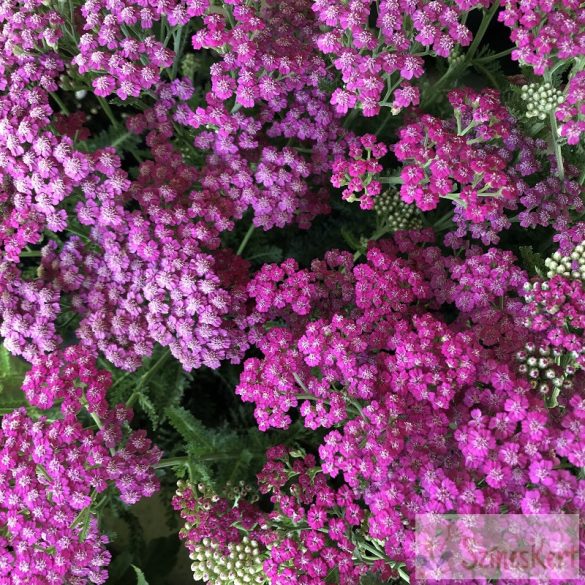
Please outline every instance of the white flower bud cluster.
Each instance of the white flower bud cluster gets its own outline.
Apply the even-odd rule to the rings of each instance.
[[[580,281],[585,283],[585,241],[575,247],[569,255],[563,256],[557,251],[549,258],[545,259],[545,266],[548,268],[547,277],[551,278],[559,274],[571,279]]]
[[[521,98],[526,102],[526,118],[536,118],[543,120],[561,104],[564,100],[562,92],[552,86],[548,81],[543,84],[533,83],[527,85],[523,85],[521,89]]]
[[[416,228],[422,226],[422,218],[419,210],[415,205],[404,203],[396,189],[389,189],[380,194],[375,199],[374,209],[378,216],[388,227],[390,231],[404,230]]]
[[[257,541],[244,536],[241,543],[231,543],[227,545],[227,553],[215,542],[208,538],[204,538],[201,543],[195,547],[189,558],[193,561],[191,567],[195,581],[203,581],[211,585],[266,585],[269,581],[263,570],[263,561],[261,552]]]
[[[568,389],[572,388],[572,383],[571,376],[573,376],[576,370],[574,366],[568,365],[563,369],[556,364],[557,359],[561,357],[560,354],[551,352],[549,348],[541,347],[537,348],[534,343],[528,342],[521,351],[517,352],[516,359],[519,363],[518,370],[520,374],[528,378],[533,388],[538,390],[541,394],[546,395],[558,388],[563,388]]]

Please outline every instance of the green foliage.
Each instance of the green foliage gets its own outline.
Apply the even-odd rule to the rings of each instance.
[[[481,77],[484,84],[487,81],[489,85],[501,91],[505,88],[509,86],[509,82],[504,74],[502,70],[500,59],[490,60],[495,53],[488,45],[484,45],[477,52],[472,62],[473,67]]]
[[[101,365],[106,368],[112,373],[113,379],[112,386],[109,393],[110,404],[126,403],[136,408],[145,415],[154,430],[158,429],[165,421],[166,417],[165,412],[168,407],[179,404],[185,389],[191,380],[191,376],[184,371],[180,363],[171,356],[168,349],[158,348],[150,358],[144,360],[143,366],[134,373],[122,372],[104,360]]]
[[[519,249],[520,256],[524,267],[532,276],[543,276],[547,271],[545,264],[545,259],[538,253],[533,250],[532,246],[520,246]]]
[[[149,585],[149,584],[146,579],[142,570],[136,566],[132,565],[137,577],[137,581],[136,585]]]
[[[179,405],[167,408],[166,414],[168,421],[179,434],[183,440],[188,459],[188,466],[191,479],[194,483],[202,482],[213,487],[219,493],[223,493],[224,488],[236,485],[243,481],[252,483],[263,462],[266,449],[272,444],[270,435],[259,431],[253,427],[240,431],[227,424],[212,429],[206,427],[187,410]]]
[[[175,565],[180,547],[180,542],[176,533],[165,537],[158,537],[151,540],[148,544],[144,557],[142,566],[145,574],[148,577],[150,585],[158,585],[166,582],[169,574]]]
[[[0,414],[4,414],[22,406],[29,405],[21,388],[25,375],[29,368],[28,364],[19,358],[12,356],[4,346],[0,346]]]
[[[127,131],[125,127],[121,126],[115,127],[111,125],[109,127],[93,137],[82,143],[89,151],[95,151],[107,147],[115,147],[123,150],[137,147],[141,138]]]
[[[152,534],[152,528],[161,525],[157,520],[166,513],[162,500],[157,499],[147,506],[139,505],[136,509],[137,514],[132,513],[124,506],[118,503],[113,507],[114,517],[108,517],[105,523],[115,525],[121,521],[121,535],[111,539],[113,559],[109,573],[108,585],[127,585],[137,579],[137,585],[144,583],[148,585],[173,585],[169,580],[169,575],[176,564],[180,546],[180,542],[175,530],[169,535],[162,535]],[[167,493],[162,496],[170,500],[171,495]],[[150,536],[147,541],[145,531],[151,532]]]

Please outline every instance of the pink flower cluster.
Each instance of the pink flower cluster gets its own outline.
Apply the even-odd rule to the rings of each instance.
[[[348,149],[349,159],[339,158],[333,161],[331,182],[335,188],[345,187],[342,192],[343,199],[350,202],[359,200],[361,209],[373,209],[375,196],[380,194],[382,187],[381,183],[374,178],[383,168],[379,161],[387,152],[387,148],[384,143],[377,141],[375,135],[367,134],[360,137],[348,139]]]
[[[110,553],[105,549],[108,539],[100,534],[93,507],[97,496],[111,484],[117,487],[122,501],[131,504],[156,492],[159,486],[151,466],[159,460],[161,453],[140,430],[127,433],[125,427],[131,418],[131,412],[122,405],[111,409],[104,398],[111,382],[109,373],[97,370],[92,356],[81,348],[73,346],[61,352],[53,354],[41,365],[35,365],[27,374],[23,388],[31,404],[45,410],[59,404],[59,415],[55,418],[44,416],[33,418],[22,407],[3,417],[0,433],[0,523],[3,529],[0,535],[0,583],[8,585],[41,582],[57,585],[66,582],[74,585],[106,583]],[[97,432],[83,425],[82,411],[89,413],[98,424]]]
[[[238,107],[250,108],[263,102],[276,111],[284,109],[288,95],[295,91],[317,88],[320,80],[327,74],[325,64],[314,49],[312,38],[317,29],[311,18],[310,1],[305,0],[283,1],[273,0],[267,3],[234,0],[224,4],[220,11],[206,7],[201,10],[203,25],[192,38],[193,47],[197,50],[204,48],[217,51],[221,59],[211,67],[212,93],[220,100],[227,100],[233,96]]]
[[[324,585],[332,571],[338,570],[340,585],[350,585],[357,582],[367,570],[367,565],[357,562],[354,555],[355,545],[352,532],[361,525],[364,517],[362,509],[354,502],[350,489],[346,486],[334,489],[328,485],[327,478],[316,466],[316,457],[302,453],[290,453],[283,445],[270,449],[267,453],[267,462],[258,476],[259,489],[262,494],[268,494],[274,508],[268,517],[274,524],[273,534],[261,535],[265,545],[269,545],[269,555],[264,564],[264,571],[268,578],[268,582],[277,585]],[[274,530],[281,523],[289,524],[290,530]]]
[[[578,511],[585,507],[585,483],[561,464],[566,460],[575,467],[583,465],[583,375],[560,395],[563,409],[549,409],[526,375],[519,370],[514,356],[529,337],[546,349],[559,339],[540,328],[523,324],[527,314],[538,320],[533,306],[522,299],[527,276],[515,266],[512,254],[494,250],[484,253],[472,247],[464,258],[443,257],[438,247],[419,244],[433,241],[425,232],[398,233],[393,241],[385,241],[369,249],[366,262],[351,269],[351,257],[330,252],[327,263],[316,263],[312,270],[292,270],[290,265],[267,267],[249,285],[250,294],[256,298],[258,312],[281,326],[268,329],[258,344],[264,356],[247,360],[237,391],[244,401],[253,402],[260,429],[287,428],[291,422],[290,410],[298,408],[306,427],[327,429],[318,453],[324,474],[342,477],[357,505],[363,500],[369,537],[383,541],[388,558],[412,564],[413,533],[410,527],[419,512],[499,513],[502,508],[522,513]],[[570,317],[577,331],[581,331],[584,308],[578,295],[572,304],[568,290],[561,293],[553,278],[547,299],[536,298],[550,319]],[[564,334],[560,349],[572,351],[574,342],[585,348],[581,337]],[[446,322],[442,313],[451,304],[459,309],[456,318]],[[558,310],[563,299],[567,308]]]
[[[297,92],[286,116],[271,115],[264,130],[255,120],[240,113],[230,114],[219,101],[193,112],[186,103],[192,94],[191,85],[183,80],[159,87],[159,100],[151,110],[128,119],[128,129],[144,136],[153,158],[140,164],[137,179],[131,181],[112,147],[88,155],[75,149],[71,139],[46,133],[38,141],[39,159],[26,152],[25,159],[49,170],[43,181],[34,167],[20,169],[19,178],[26,194],[32,182],[45,199],[52,188],[57,194],[43,207],[30,196],[23,201],[35,209],[47,209],[47,218],[36,227],[29,214],[8,215],[7,226],[22,225],[17,244],[5,244],[15,260],[24,244],[37,242],[46,223],[54,214],[61,222],[48,228],[65,228],[67,217],[58,204],[76,188],[84,194],[75,209],[79,222],[91,228],[89,243],[72,236],[61,248],[53,241],[44,250],[38,279],[28,283],[16,268],[5,263],[0,271],[0,328],[11,350],[32,362],[42,353],[53,351],[61,341],[55,327],[62,299],[69,300],[72,310],[82,316],[76,335],[84,346],[103,353],[114,364],[128,370],[136,369],[157,343],[167,346],[188,370],[205,365],[216,368],[223,359],[237,361],[248,346],[245,330],[247,265],[235,259],[230,251],[218,250],[221,232],[233,229],[248,207],[253,207],[256,225],[268,228],[295,222],[307,228],[314,216],[328,210],[325,173],[333,153],[341,152],[340,131],[331,112],[323,111],[320,90]],[[179,122],[197,128],[214,122],[221,130],[216,133],[201,129],[193,147],[209,150],[206,166],[197,171],[174,146],[171,114]],[[313,146],[311,159],[291,147],[262,146],[273,137],[295,139]],[[21,167],[11,157],[8,168],[13,173]]]
[[[241,561],[234,566],[225,562],[220,565],[224,578],[212,579],[210,570],[207,577],[213,585],[229,582],[230,572],[250,583],[282,585],[325,585],[332,571],[338,571],[340,585],[354,585],[368,569],[368,565],[356,561],[354,554],[356,548],[355,539],[364,518],[364,512],[356,502],[351,490],[346,486],[335,489],[330,486],[326,477],[316,466],[316,458],[299,451],[289,451],[282,445],[268,450],[266,464],[258,476],[259,492],[269,496],[273,511],[266,513],[242,498],[236,507],[231,506],[228,500],[206,493],[205,485],[196,490],[188,485],[181,485],[172,503],[187,524],[180,532],[193,559],[202,562],[205,558],[205,550],[215,550],[215,556],[229,554],[230,545],[239,547]],[[373,567],[391,576],[391,570],[378,560]],[[251,559],[246,559],[246,552],[255,554]],[[247,565],[246,560],[253,562],[256,567]]]
[[[117,169],[105,185],[88,181],[84,185],[85,199],[77,205],[77,214],[80,222],[91,227],[92,242],[100,247],[96,250],[73,236],[59,251],[53,243],[46,248],[42,262],[44,278],[69,295],[73,307],[82,317],[77,333],[81,342],[93,351],[99,350],[116,366],[129,370],[139,368],[143,357],[151,355],[155,342],[167,347],[188,371],[204,365],[217,368],[221,359],[237,361],[247,345],[243,326],[247,264],[228,251],[218,249],[220,232],[233,228],[234,203],[213,191],[192,192],[193,183],[199,178],[197,171],[185,162],[169,140],[173,133],[165,113],[160,121],[157,108],[129,121],[129,127],[138,132],[147,131],[146,139],[155,160],[141,162],[137,179],[131,182],[124,171]],[[114,167],[120,163],[110,152],[109,163]]]
[[[60,292],[56,287],[49,285],[41,280],[28,281],[24,278],[16,264],[5,260],[0,263],[0,334],[3,339],[4,346],[12,353],[23,357],[30,362],[34,361],[40,354],[49,353],[56,350],[61,340],[56,327],[56,320],[61,311],[60,302]]]
[[[408,163],[401,171],[403,182],[400,193],[406,203],[416,203],[421,210],[428,211],[436,208],[441,197],[455,199],[464,209],[464,219],[480,224],[493,214],[498,212],[506,201],[515,198],[516,190],[511,178],[504,173],[508,160],[494,148],[489,148],[490,140],[504,136],[508,133],[506,127],[510,122],[510,115],[500,103],[498,93],[489,90],[479,95],[470,90],[456,90],[449,94],[458,124],[456,128],[446,122],[428,115],[422,116],[419,122],[407,126],[400,131],[400,140],[395,146],[394,152],[400,161]]]
[[[560,123],[560,132],[561,136],[565,137],[569,145],[575,145],[579,142],[581,135],[585,133],[585,71],[579,71],[570,79],[566,89],[566,94],[563,101],[556,110],[555,114]]]
[[[178,23],[184,25],[197,11],[181,2],[136,2],[129,0],[122,2],[111,2],[99,0],[86,0],[79,10],[79,26],[84,32],[80,37],[78,43],[78,54],[71,60],[81,74],[93,73],[92,85],[96,96],[107,96],[114,93],[123,101],[130,97],[139,97],[142,91],[150,89],[159,82],[161,69],[172,66],[175,55],[167,46],[169,37],[163,41],[156,38],[153,28],[154,24],[163,20],[173,26]],[[142,31],[148,31],[153,33],[147,36]],[[137,28],[140,32],[136,32],[132,29]]]
[[[47,228],[56,232],[62,231],[66,224],[66,214],[57,207],[72,191],[88,168],[84,158],[79,159],[72,155],[70,139],[57,137],[45,129],[50,122],[51,108],[48,102],[48,91],[57,90],[55,79],[63,67],[61,60],[48,56],[41,62],[24,62],[21,67],[14,63],[14,71],[3,73],[10,78],[10,92],[3,92],[0,98],[0,203],[2,210],[0,221],[0,245],[5,259],[16,261],[24,246],[39,243],[43,229]]]
[[[376,116],[380,111],[381,105],[390,106],[397,110],[419,103],[419,89],[411,84],[411,80],[421,77],[424,72],[423,56],[432,53],[441,57],[448,57],[457,45],[468,46],[473,36],[462,20],[467,11],[476,6],[485,6],[487,2],[434,1],[430,2],[383,0],[377,4],[376,28],[370,27],[371,4],[364,0],[358,0],[348,3],[340,1],[315,0],[312,7],[321,23],[328,28],[316,38],[316,43],[321,52],[329,56],[336,70],[340,71],[343,86],[334,90],[331,100],[340,114],[346,114],[350,109],[359,108],[365,116]]]
[[[556,163],[551,159],[543,159],[541,152],[546,148],[545,141],[524,136],[518,123],[501,103],[498,92],[489,89],[479,93],[468,88],[450,91],[448,98],[454,110],[454,120],[446,121],[427,115],[401,129],[398,142],[394,146],[394,153],[404,165],[401,172],[402,184],[400,194],[406,203],[415,203],[423,211],[434,210],[442,199],[454,200],[455,209],[454,220],[459,227],[447,237],[450,244],[460,246],[467,232],[487,245],[498,242],[497,234],[512,225],[505,211],[525,207],[517,214],[522,227],[553,226],[558,230],[565,228],[569,222],[571,210],[583,211],[584,205],[581,195],[582,189],[577,180],[580,171],[569,164],[564,180],[551,174],[543,178],[536,175],[548,167],[555,169]]]
[[[511,38],[517,46],[511,55],[514,59],[532,66],[535,72],[540,75],[551,69],[556,60],[564,60],[585,56],[585,15],[580,0],[561,0],[557,2],[551,2],[547,0],[536,0],[532,2],[524,2],[517,0],[505,0],[504,10],[499,13],[499,20],[512,29]]]

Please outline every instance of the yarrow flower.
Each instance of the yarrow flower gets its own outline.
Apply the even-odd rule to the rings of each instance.
[[[204,485],[195,486],[181,482],[172,503],[186,523],[180,534],[185,541],[193,561],[192,568],[196,579],[204,579],[212,585],[227,583],[281,584],[304,583],[308,585],[324,585],[333,569],[337,571],[340,584],[349,585],[356,583],[369,567],[357,562],[352,553],[356,548],[356,538],[363,538],[360,529],[363,513],[347,488],[334,489],[328,485],[326,477],[315,467],[316,459],[300,450],[288,451],[283,445],[269,449],[267,453],[267,462],[258,476],[260,492],[269,496],[273,509],[270,513],[262,512],[259,507],[241,499],[236,507],[231,506],[228,500],[220,498]],[[391,571],[378,562],[374,565],[391,577]]]
[[[543,0],[527,3],[516,0],[505,0],[504,8],[499,15],[499,20],[511,29],[511,38],[516,45],[511,58],[531,66],[537,75],[542,75],[558,60],[564,60],[585,56],[585,17],[580,3],[576,0],[564,0],[553,2]]]
[[[370,25],[372,16],[370,3],[362,0],[348,3],[336,1],[316,0],[311,7],[319,21],[326,29],[317,36],[316,43],[322,53],[329,56],[333,66],[340,72],[343,85],[332,93],[331,102],[339,114],[345,114],[351,109],[359,109],[365,117],[377,116],[382,106],[389,106],[396,112],[411,105],[419,105],[419,89],[410,82],[424,74],[424,61],[422,55],[430,53],[440,57],[449,57],[456,47],[469,45],[472,38],[471,32],[463,23],[463,15],[473,7],[486,6],[486,2],[400,2],[396,0],[384,0],[377,5],[375,28]]]
[[[528,179],[546,166],[555,167],[555,161],[539,159],[539,154],[546,146],[544,141],[525,136],[514,118],[501,103],[496,90],[486,90],[480,94],[468,88],[449,92],[449,100],[454,110],[454,120],[445,121],[429,115],[423,115],[419,121],[401,128],[398,141],[394,147],[394,153],[404,165],[401,172],[402,183],[400,193],[405,203],[415,203],[423,212],[437,208],[441,199],[454,200],[454,220],[458,227],[446,240],[452,245],[459,246],[467,232],[487,245],[498,242],[498,233],[512,225],[505,211],[524,207],[518,215],[523,227],[554,225],[558,230],[568,223],[571,210],[583,210],[582,189],[577,180],[578,170],[570,165],[563,179],[550,175],[543,179]]]
[[[81,348],[73,346],[60,353],[54,353],[42,364],[34,365],[26,376],[23,389],[31,404],[45,411],[59,403],[58,415],[31,417],[23,407],[2,418],[0,435],[0,521],[4,529],[0,537],[0,583],[29,583],[35,580],[57,585],[64,584],[106,583],[110,554],[105,547],[109,539],[100,533],[93,505],[96,497],[110,485],[115,485],[123,502],[132,504],[155,493],[159,486],[151,466],[160,459],[160,452],[141,431],[127,432],[124,428],[131,418],[131,412],[123,404],[111,409],[104,398],[111,382],[109,373],[97,370],[92,356]],[[98,423],[98,431],[84,426],[81,414],[85,411]]]
[[[575,145],[579,142],[581,135],[585,133],[585,71],[579,71],[570,79],[565,90],[566,94],[562,103],[557,109],[555,114],[560,123],[560,135],[566,139],[569,145]],[[585,29],[583,35],[585,39]]]
[[[541,343],[558,341],[523,320],[525,315],[535,315],[535,309],[521,300],[527,276],[515,267],[512,254],[492,250],[486,254],[471,249],[466,259],[444,258],[437,247],[419,248],[423,234],[398,232],[393,240],[371,246],[364,264],[335,269],[344,264],[331,255],[327,265],[315,264],[314,271],[293,271],[290,264],[268,268],[249,287],[264,318],[284,322],[284,327],[270,328],[258,344],[264,356],[247,360],[236,393],[255,404],[255,413],[260,429],[289,427],[293,408],[298,410],[307,429],[325,428],[325,436],[319,448],[320,465],[327,476],[342,478],[355,501],[364,500],[362,507],[368,521],[368,537],[382,541],[388,558],[412,564],[413,533],[407,527],[417,513],[438,512],[497,513],[503,505],[511,512],[562,511],[582,509],[583,499],[573,497],[575,492],[555,489],[559,482],[578,488],[584,481],[557,466],[559,458],[570,457],[571,465],[580,465],[583,452],[577,444],[583,431],[579,412],[573,408],[583,397],[582,375],[558,397],[566,409],[562,414],[549,411],[542,397],[518,369],[515,356],[530,335]],[[447,325],[439,310],[443,303],[455,304],[461,312],[455,322]],[[298,285],[305,292],[303,300],[293,292]],[[573,343],[565,333],[560,344]],[[533,481],[540,499],[535,503]]]
[[[350,202],[359,200],[361,209],[373,209],[375,197],[380,194],[382,186],[374,177],[383,170],[379,160],[387,154],[387,147],[381,142],[377,142],[374,135],[369,134],[348,141],[349,145],[348,151],[350,159],[337,158],[333,163],[333,174],[331,180],[332,184],[338,188],[345,187],[342,192],[343,199]]]

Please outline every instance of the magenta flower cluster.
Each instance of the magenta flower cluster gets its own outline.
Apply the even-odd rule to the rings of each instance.
[[[583,462],[583,370],[576,371],[576,383],[562,391],[563,410],[548,410],[530,377],[517,366],[515,356],[527,339],[534,339],[545,355],[582,355],[584,348],[580,334],[560,333],[562,323],[570,322],[580,332],[585,309],[576,283],[557,277],[549,283],[535,284],[533,298],[523,300],[527,275],[516,267],[512,254],[493,249],[484,254],[471,248],[464,258],[443,257],[437,246],[419,247],[433,238],[414,231],[370,248],[366,262],[353,267],[350,255],[331,252],[323,263],[317,262],[307,271],[290,265],[264,267],[248,288],[268,321],[283,320],[286,326],[271,328],[258,343],[264,357],[247,359],[237,393],[253,404],[260,429],[286,428],[291,424],[290,411],[297,407],[307,428],[327,430],[319,451],[321,469],[327,476],[342,477],[357,505],[363,498],[369,537],[383,541],[387,556],[413,566],[413,532],[408,527],[417,513],[436,512],[498,513],[503,509],[517,513],[579,512],[585,505],[585,483],[563,467],[563,460],[580,467]],[[460,310],[456,321],[447,324],[441,315],[441,305],[453,303]]]
[[[389,106],[397,111],[420,103],[419,89],[411,82],[424,74],[424,56],[431,53],[441,57],[449,57],[458,46],[468,46],[471,42],[472,34],[462,21],[462,15],[475,6],[485,5],[485,2],[456,1],[452,2],[429,2],[385,0],[377,4],[376,28],[370,27],[371,7],[369,2],[361,0],[350,2],[316,0],[312,7],[320,23],[326,26],[326,30],[318,35],[316,43],[323,54],[329,56],[336,70],[340,72],[343,85],[333,91],[331,102],[339,113],[344,114],[357,107],[366,117],[376,116],[383,106]]]
[[[84,349],[73,346],[61,352],[54,353],[41,365],[33,366],[26,376],[23,389],[31,404],[44,411],[58,405],[59,416],[47,415],[34,418],[22,407],[2,418],[0,434],[0,525],[0,584],[38,583],[61,584],[105,583],[110,555],[106,548],[108,538],[101,534],[92,506],[109,485],[115,485],[123,502],[131,504],[156,492],[159,486],[152,467],[162,455],[141,430],[128,433],[125,428],[133,413],[122,404],[112,409],[106,402],[106,393],[111,384],[110,374],[96,369],[94,357]],[[83,412],[90,414],[99,426],[97,432],[83,423]]]
[[[450,92],[448,97],[454,111],[453,120],[442,120],[426,114],[417,122],[401,128],[399,140],[394,146],[394,153],[403,164],[401,172],[402,183],[400,193],[405,202],[414,203],[423,211],[435,210],[441,199],[453,200],[455,208],[454,220],[458,228],[447,237],[452,244],[461,245],[463,236],[468,233],[487,245],[498,242],[498,233],[511,226],[508,210],[519,210],[517,216],[523,227],[552,226],[561,231],[568,226],[572,210],[583,211],[584,205],[578,180],[579,172],[574,166],[567,167],[565,177],[550,175],[543,179],[538,176],[546,166],[555,167],[557,161],[541,156],[547,144],[539,139],[532,139],[523,133],[519,124],[501,102],[497,90],[487,90],[480,93],[466,88]]]
[[[585,16],[580,0],[563,0],[555,3],[545,0],[537,0],[533,2],[524,2],[516,0],[506,0],[498,18],[511,29],[511,38],[517,46],[512,55],[514,59],[531,66],[537,74],[541,75],[557,61],[581,57],[585,56]]]
[[[259,493],[269,496],[273,510],[267,513],[245,500],[240,501],[238,508],[231,507],[228,501],[213,494],[199,493],[194,487],[182,486],[172,503],[186,521],[186,526],[180,533],[195,560],[203,547],[225,554],[230,545],[238,545],[242,551],[252,543],[256,548],[254,552],[262,572],[252,575],[237,573],[237,568],[250,569],[242,561],[234,567],[223,565],[224,582],[237,575],[241,578],[249,577],[251,583],[269,583],[277,585],[322,585],[333,570],[338,572],[340,585],[349,585],[358,582],[369,568],[355,558],[354,531],[359,528],[365,516],[347,485],[337,489],[328,486],[327,477],[317,469],[315,457],[299,451],[290,453],[283,445],[268,449],[266,464],[258,475]],[[372,566],[388,576],[395,574],[378,561]]]
[[[563,102],[557,109],[555,114],[560,123],[560,134],[566,139],[568,144],[575,145],[579,142],[581,135],[585,133],[585,71],[579,71],[570,79],[566,89],[566,95]]]
[[[28,362],[21,407],[2,415],[0,423],[0,585],[99,585],[105,583],[113,550],[101,514],[107,506],[131,505],[156,493],[174,471],[185,471],[172,505],[186,523],[180,534],[191,556],[194,577],[214,585],[358,585],[366,575],[394,581],[414,573],[416,514],[585,513],[585,313],[584,262],[585,9],[582,0],[188,0],[6,0],[0,4],[0,337],[7,352]],[[180,407],[157,412],[166,359],[188,372],[230,364],[230,376],[217,375],[228,386],[236,372],[235,394],[254,411],[249,424],[268,434],[237,454],[221,452],[224,427],[212,428],[208,457],[194,457],[204,432]],[[217,481],[234,461],[259,462],[250,484]],[[163,430],[154,442],[136,426],[130,406],[138,396],[140,408]],[[492,18],[508,27],[513,47],[496,54],[488,40]],[[521,76],[506,77],[494,63],[509,56],[525,67]],[[201,378],[185,376],[168,400],[198,388]],[[473,70],[486,78],[476,89],[457,86]],[[145,374],[141,369],[154,354],[162,356]],[[228,475],[234,479],[247,465],[234,464]],[[125,405],[112,398],[132,387]],[[273,253],[284,261],[262,263]],[[182,407],[199,400],[186,394]],[[161,463],[163,447],[173,456]]]
[[[333,161],[331,183],[337,188],[345,187],[342,191],[342,196],[344,200],[351,202],[359,200],[361,209],[373,209],[375,195],[379,195],[382,189],[381,183],[374,178],[383,170],[379,160],[387,154],[387,147],[381,142],[377,141],[375,135],[368,134],[361,137],[348,140],[349,147],[348,149],[349,159],[338,158]]]

